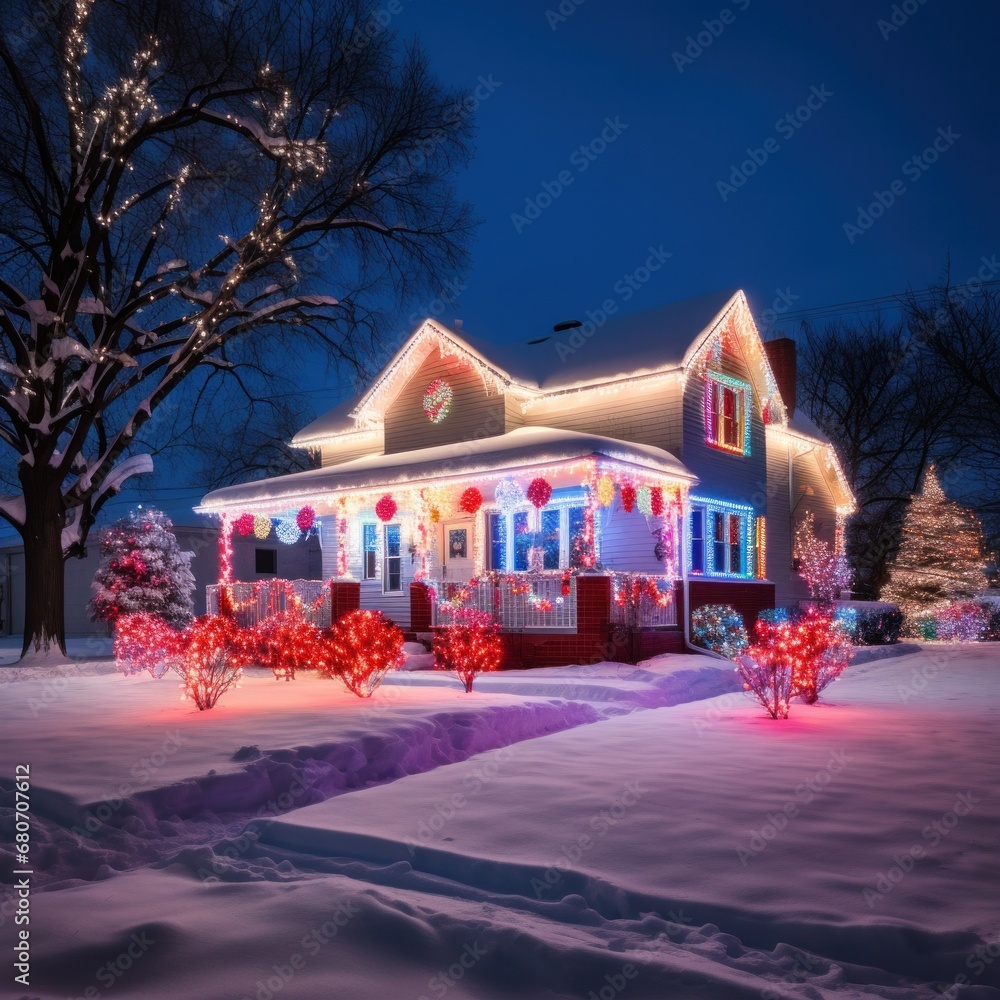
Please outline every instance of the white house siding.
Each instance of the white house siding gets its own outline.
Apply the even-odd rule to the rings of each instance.
[[[378,429],[370,434],[366,434],[356,441],[352,436],[348,436],[334,444],[326,444],[321,447],[321,466],[326,467],[339,464],[364,456],[384,453],[384,443],[382,430]]]
[[[600,561],[604,567],[614,570],[659,575],[664,572],[664,564],[656,559],[654,549],[658,538],[652,534],[650,528],[657,526],[657,522],[640,514],[635,510],[627,514],[621,507],[620,497],[616,495],[615,501],[610,507],[600,510],[596,519],[595,528],[600,540]]]
[[[384,434],[385,454],[474,440],[501,434],[506,431],[505,398],[502,394],[488,395],[482,380],[472,368],[459,366],[454,358],[444,358],[432,353],[410,378],[385,414]],[[455,392],[449,415],[437,425],[429,421],[423,410],[423,395],[429,383],[437,377],[448,382]]]
[[[835,541],[836,527],[836,508],[825,468],[825,448],[788,437],[773,431],[768,437],[768,514],[767,553],[768,576],[776,585],[776,606],[785,606],[809,597],[808,589],[797,572],[792,570],[795,530],[809,511],[813,514],[817,536],[832,545]],[[793,511],[789,511],[789,453],[792,457],[791,468],[791,491]]]
[[[527,425],[550,426],[586,433],[594,433],[621,440],[652,445],[679,456],[682,415],[680,381],[672,378],[642,391],[637,385],[621,387],[617,392],[573,394],[544,401],[529,408],[524,418]]]

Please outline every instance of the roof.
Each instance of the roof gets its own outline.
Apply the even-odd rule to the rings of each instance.
[[[797,410],[795,414],[788,419],[788,426],[790,430],[797,433],[814,439],[827,445],[831,444],[830,440],[822,431],[804,412]]]
[[[470,336],[464,332],[454,334],[502,369],[520,384],[541,389],[614,379],[646,372],[667,370],[684,366],[701,333],[712,327],[740,291],[726,290],[630,314],[612,317],[598,327],[584,315],[582,327],[543,335],[526,341],[497,343]]]
[[[675,456],[655,446],[626,442],[597,435],[544,427],[521,427],[501,435],[461,443],[461,447],[451,444],[387,455],[371,455],[336,465],[219,489],[207,495],[198,510],[203,513],[219,512],[239,505],[264,507],[289,506],[306,501],[320,492],[334,493],[478,475],[500,476],[506,471],[592,457],[625,463],[671,479],[694,482],[697,478]]]
[[[340,403],[304,427],[295,434],[290,442],[294,445],[304,446],[333,435],[346,433],[357,429],[357,423],[351,415],[360,400],[361,396],[355,396]]]

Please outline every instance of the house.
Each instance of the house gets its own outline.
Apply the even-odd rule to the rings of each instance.
[[[428,318],[409,338],[361,396],[330,411],[294,436],[293,445],[320,451],[321,468],[213,491],[198,508],[245,532],[265,518],[319,524],[324,578],[331,581],[334,614],[356,607],[379,609],[411,633],[425,633],[465,606],[487,611],[502,624],[512,659],[528,664],[614,658],[614,644],[627,634],[632,656],[683,648],[691,609],[709,603],[730,602],[751,621],[760,610],[808,596],[792,564],[795,525],[811,510],[820,536],[842,548],[844,521],[853,509],[852,495],[830,442],[795,411],[795,342],[762,343],[742,291],[705,296],[603,323],[562,322],[549,334],[520,343],[492,344]]]

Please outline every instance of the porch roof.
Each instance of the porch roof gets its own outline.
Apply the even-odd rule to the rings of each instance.
[[[624,464],[664,478],[689,483],[698,479],[671,453],[656,447],[596,435],[545,427],[522,427],[497,436],[393,454],[367,456],[332,466],[223,488],[207,494],[196,511],[200,513],[217,513],[237,507],[252,509],[284,508],[308,502],[319,493],[335,494],[404,485],[419,485],[465,477],[501,475],[520,469],[555,465],[591,458]]]

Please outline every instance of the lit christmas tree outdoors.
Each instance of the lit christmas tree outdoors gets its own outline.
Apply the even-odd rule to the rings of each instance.
[[[105,530],[101,538],[101,561],[92,585],[93,595],[90,605],[93,619],[113,623],[122,614],[149,613],[172,625],[183,626],[193,615],[192,593],[196,582],[190,568],[192,553],[181,551],[169,518],[159,510],[148,508],[134,511]]]
[[[882,598],[897,604],[910,623],[918,613],[946,604],[953,599],[974,597],[987,586],[984,568],[982,525],[972,512],[947,498],[932,466],[927,471],[921,493],[912,497],[905,516],[900,547],[888,582],[883,590]]]

